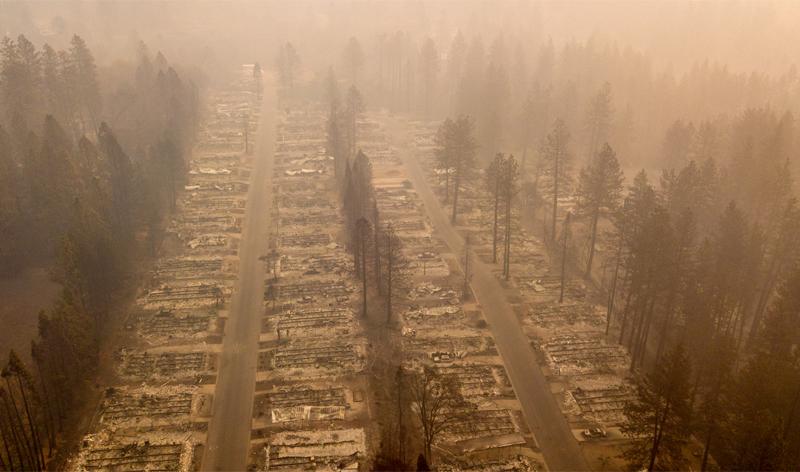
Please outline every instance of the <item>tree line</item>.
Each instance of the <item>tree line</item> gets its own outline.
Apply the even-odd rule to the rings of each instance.
[[[62,290],[52,307],[39,313],[37,338],[31,342],[32,372],[13,351],[3,369],[2,406],[0,410],[0,467],[15,470],[44,470],[61,444],[62,434],[78,421],[74,411],[86,401],[85,391],[97,368],[99,349],[118,294],[135,267],[136,255],[153,254],[158,246],[164,217],[174,208],[176,192],[185,175],[187,158],[195,131],[198,107],[197,89],[190,81],[183,80],[160,53],[153,57],[142,43],[135,66],[120,67],[131,75],[102,77],[85,42],[76,34],[67,50],[57,51],[45,44],[39,51],[23,36],[3,39],[0,49],[0,82],[2,121],[0,127],[0,220],[3,245],[0,255],[0,266],[11,274],[33,264],[48,264]]]
[[[431,119],[468,115],[473,118],[482,161],[488,162],[498,150],[522,152],[536,147],[546,135],[554,120],[559,117],[572,132],[576,152],[581,161],[588,161],[605,141],[611,142],[622,157],[624,167],[634,164],[633,155],[650,166],[669,167],[684,163],[672,160],[674,154],[664,149],[664,131],[674,127],[680,140],[681,126],[692,120],[699,134],[703,125],[729,121],[744,108],[759,106],[764,103],[779,103],[787,109],[795,109],[800,103],[796,88],[796,72],[790,67],[781,75],[733,71],[723,65],[707,61],[681,72],[665,69],[646,53],[593,38],[585,41],[574,40],[558,44],[547,38],[529,40],[514,33],[499,34],[492,38],[460,31],[450,37],[447,43],[401,31],[376,35],[368,40],[356,37],[345,38],[339,61],[347,79],[358,86],[371,102],[394,111],[410,112]]]
[[[329,112],[327,123],[327,153],[334,158],[334,174],[345,222],[346,246],[353,256],[354,272],[362,283],[362,316],[367,317],[368,281],[373,281],[374,291],[385,303],[386,324],[391,323],[395,305],[399,303],[408,287],[410,262],[403,251],[403,244],[391,221],[382,221],[372,179],[372,165],[369,157],[358,148],[358,121],[365,108],[358,88],[354,85],[349,86],[344,106],[340,105],[338,82],[331,68],[329,72],[328,92]]]
[[[372,165],[368,156],[357,147],[358,119],[364,108],[358,90],[354,84],[348,90],[345,107],[340,107],[338,100],[338,84],[331,70],[329,77],[329,113],[327,127],[327,151],[334,159],[335,177],[345,222],[346,247],[353,257],[353,270],[361,285],[361,316],[369,325],[371,313],[375,313],[381,333],[375,342],[385,346],[377,354],[371,369],[377,378],[376,387],[386,398],[391,407],[385,411],[388,418],[380,420],[381,447],[375,464],[376,470],[409,470],[409,455],[415,447],[420,447],[415,470],[430,470],[428,463],[431,457],[433,444],[440,436],[457,411],[465,405],[454,377],[441,374],[438,370],[426,367],[418,371],[405,369],[401,364],[400,345],[394,334],[396,310],[406,299],[411,280],[411,261],[404,251],[403,243],[391,221],[382,221],[372,178]],[[419,432],[419,440],[412,434],[415,429]],[[381,306],[375,307],[369,305],[373,300]]]
[[[799,467],[796,451],[800,444],[796,417],[800,387],[795,349],[800,342],[796,309],[800,212],[792,186],[790,166],[796,134],[792,115],[777,116],[767,108],[742,111],[727,127],[717,125],[716,132],[730,136],[717,145],[718,153],[696,161],[692,152],[681,166],[663,170],[657,184],[642,169],[627,186],[614,150],[606,142],[575,177],[569,135],[558,120],[547,135],[528,179],[538,184],[525,186],[528,201],[539,202],[529,210],[545,216],[544,234],[553,242],[560,224],[565,239],[570,221],[584,230],[583,236],[570,241],[568,257],[580,266],[586,278],[597,280],[608,293],[606,334],[627,348],[631,358],[630,368],[639,381],[637,400],[629,405],[625,430],[635,441],[626,454],[633,468],[671,470],[685,467],[684,448],[693,434],[703,445],[703,469],[709,468],[711,456],[722,469],[750,470],[791,469]],[[569,209],[558,210],[563,187],[571,185]],[[693,133],[690,149],[702,149],[706,140]],[[601,267],[593,271],[593,264],[601,247]],[[670,142],[675,131],[667,130],[665,142]]]
[[[508,277],[512,202],[529,218],[539,221],[552,255],[563,260],[562,289],[567,260],[578,266],[584,277],[600,284],[607,295],[606,334],[630,352],[630,370],[641,380],[638,401],[631,404],[627,430],[637,441],[628,456],[633,466],[668,470],[682,467],[683,447],[692,433],[704,443],[703,468],[708,467],[712,455],[723,468],[758,470],[796,468],[798,392],[800,388],[794,351],[800,342],[797,329],[786,327],[797,320],[796,312],[774,313],[790,304],[796,288],[790,285],[798,270],[800,213],[791,182],[791,162],[797,137],[791,114],[777,116],[770,109],[748,109],[727,124],[702,124],[703,133],[690,133],[689,152],[678,167],[665,169],[655,184],[644,170],[638,173],[628,186],[615,151],[607,142],[597,142],[593,156],[576,172],[572,138],[564,121],[556,119],[527,166],[518,171],[515,158],[498,153],[483,172],[492,226],[492,258],[497,263],[499,242],[503,247],[503,275]],[[445,201],[452,203],[453,224],[457,222],[459,190],[475,179],[475,137],[469,116],[444,120],[436,136],[435,156]],[[770,390],[762,395],[738,395],[767,388],[756,381],[755,364],[771,369]],[[771,426],[765,426],[756,440],[745,434],[756,415],[768,415]],[[782,323],[781,339],[765,343],[765,337],[776,336],[774,323]],[[710,134],[727,135],[726,141],[711,141]],[[666,130],[665,144],[673,141],[674,130]],[[516,172],[523,174],[518,192]],[[764,403],[765,394],[776,403]],[[685,387],[678,398],[669,397]]]
[[[684,446],[692,433],[704,443],[703,468],[709,467],[711,455],[723,468],[742,469],[796,468],[798,392],[794,351],[800,339],[794,329],[783,329],[781,342],[764,342],[791,314],[773,314],[792,295],[791,282],[798,258],[798,211],[791,179],[799,141],[792,114],[760,106],[774,96],[787,96],[787,78],[761,77],[754,81],[711,64],[699,65],[679,78],[653,75],[647,56],[634,52],[599,48],[593,43],[567,43],[560,52],[550,42],[540,46],[538,57],[522,46],[511,52],[501,37],[486,52],[479,37],[469,43],[459,34],[442,62],[435,44],[426,39],[417,50],[412,39],[400,33],[394,37],[396,56],[369,58],[355,38],[348,40],[341,59],[352,80],[361,83],[380,104],[429,116],[447,114],[436,136],[435,158],[453,223],[457,223],[463,190],[475,182],[477,162],[485,164],[483,192],[490,202],[494,262],[502,250],[503,273],[508,278],[514,211],[523,212],[521,220],[538,221],[553,256],[571,261],[607,295],[607,335],[630,351],[632,372],[639,378],[639,401],[631,404],[629,430],[640,450],[627,455],[634,466],[664,469],[680,467]],[[643,170],[628,181],[623,173],[635,154],[649,156],[637,162],[664,167],[655,180]],[[456,85],[435,96],[439,104],[425,104],[430,90],[444,83]],[[765,414],[754,438],[746,438],[747,422]],[[770,373],[770,382],[756,382],[757,364]],[[518,162],[519,184],[511,172],[503,169],[507,162]],[[521,160],[512,159],[505,149],[520,150]],[[713,92],[697,95],[704,90],[713,76]],[[340,160],[339,176],[349,172]],[[633,84],[625,76],[638,77]]]

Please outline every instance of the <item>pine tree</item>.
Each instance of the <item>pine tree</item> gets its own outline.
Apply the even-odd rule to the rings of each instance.
[[[384,271],[382,278],[385,285],[384,295],[386,302],[386,321],[387,325],[393,320],[394,308],[398,302],[404,298],[410,282],[409,265],[409,261],[403,251],[403,246],[402,241],[390,221],[382,232],[384,241],[380,248],[382,252],[380,256],[382,260],[381,265]]]
[[[102,122],[98,132],[98,145],[104,156],[104,161],[107,165],[112,209],[110,225],[114,234],[114,239],[125,248],[130,242],[133,231],[134,202],[133,197],[134,174],[131,162],[107,124]]]
[[[276,65],[278,70],[280,82],[283,87],[290,90],[294,88],[296,78],[297,70],[300,65],[300,59],[294,47],[291,42],[288,42],[281,46],[276,61]]]
[[[96,68],[93,56],[85,42],[80,36],[74,35],[71,40],[70,55],[70,66],[68,80],[76,93],[81,107],[81,112],[84,130],[88,122],[92,130],[96,130],[102,103],[96,72]]]
[[[358,83],[359,74],[364,64],[364,54],[359,41],[354,37],[350,37],[343,52],[343,62],[346,70],[349,75],[349,79],[353,85]]]
[[[357,126],[359,117],[364,110],[364,105],[362,97],[358,89],[353,85],[348,90],[346,101],[345,115],[346,131],[345,135],[347,139],[348,158],[353,158],[356,156],[358,132]]]
[[[436,91],[437,85],[437,76],[439,72],[440,65],[439,56],[435,43],[429,36],[422,45],[419,56],[420,78],[422,85],[423,115],[427,117],[430,115],[431,108],[432,94]]]
[[[654,372],[641,381],[637,387],[637,398],[625,405],[626,420],[621,428],[622,432],[632,440],[630,447],[624,452],[624,456],[635,469],[645,468],[649,471],[658,470],[678,470],[684,468],[685,460],[682,449],[688,441],[690,432],[689,426],[690,416],[689,390],[690,364],[684,348],[680,344],[671,350],[662,363],[657,366]]]
[[[450,122],[451,130],[443,132],[447,139],[445,148],[452,158],[453,180],[453,207],[451,221],[455,225],[458,213],[458,198],[461,187],[473,176],[475,159],[478,146],[474,136],[474,121],[468,116],[461,116],[455,120]]]
[[[569,179],[569,164],[571,157],[568,149],[570,136],[565,124],[561,119],[557,119],[554,124],[552,130],[547,136],[543,142],[541,151],[543,158],[547,165],[547,170],[551,181],[552,211],[550,238],[554,241],[556,240],[556,227],[558,208],[559,191]]]
[[[501,189],[501,185],[503,178],[503,169],[505,165],[505,157],[502,153],[498,153],[487,168],[485,172],[486,182],[486,187],[492,200],[493,206],[492,244],[492,262],[497,263],[498,221],[500,202],[502,193]]]
[[[611,84],[606,81],[592,98],[589,104],[587,112],[586,124],[589,131],[588,152],[588,156],[592,159],[598,152],[598,146],[608,139],[614,112],[612,100]]]
[[[613,149],[606,143],[601,150],[593,159],[589,165],[581,169],[577,193],[578,201],[578,212],[590,218],[590,235],[589,252],[585,274],[586,278],[591,277],[592,262],[594,258],[599,219],[603,213],[612,212],[617,208],[621,199],[622,188],[624,177]]]
[[[505,161],[503,168],[503,200],[505,205],[504,230],[504,260],[503,275],[506,281],[510,279],[510,270],[512,231],[513,227],[512,220],[512,205],[519,190],[519,165],[512,154]]]
[[[731,390],[730,420],[726,427],[726,434],[721,436],[722,446],[715,456],[723,469],[740,470],[794,470],[800,467],[800,391],[800,361],[796,347],[800,341],[800,267],[795,263],[778,291],[778,295],[769,310],[754,347],[754,352],[745,365]]]

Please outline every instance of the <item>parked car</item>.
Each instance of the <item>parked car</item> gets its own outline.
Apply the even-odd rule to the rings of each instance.
[[[606,431],[601,428],[592,428],[586,429],[582,432],[583,437],[587,439],[594,439],[605,438],[607,435]]]

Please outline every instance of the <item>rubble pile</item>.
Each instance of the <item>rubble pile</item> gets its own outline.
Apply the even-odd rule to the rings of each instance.
[[[168,226],[162,257],[157,262],[126,325],[131,337],[118,352],[118,376],[115,386],[107,389],[91,433],[83,440],[81,450],[71,463],[71,470],[198,470],[212,405],[218,350],[230,297],[238,272],[237,249],[242,227],[251,167],[248,138],[255,132],[258,123],[260,98],[253,91],[253,65],[244,65],[227,90],[209,92],[208,109],[191,158],[185,189],[177,195],[176,209]]]

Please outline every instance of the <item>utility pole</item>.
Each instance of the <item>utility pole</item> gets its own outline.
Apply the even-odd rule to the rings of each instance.
[[[569,226],[571,218],[572,213],[568,212],[564,221],[563,238],[562,258],[561,277],[561,283],[560,292],[559,303],[563,303],[564,294],[565,278],[567,255],[567,245],[569,233]]]

